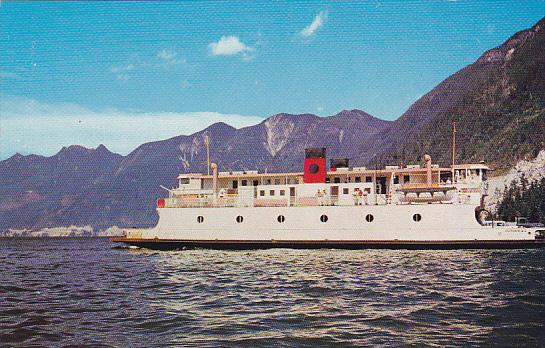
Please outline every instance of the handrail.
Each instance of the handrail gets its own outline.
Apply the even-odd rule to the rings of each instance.
[[[298,207],[313,206],[342,206],[365,205],[382,205],[393,204],[391,195],[385,194],[379,194],[375,195],[371,194],[364,197],[357,197],[355,200],[353,196],[347,197],[341,197],[337,195],[330,195],[319,197],[314,196],[302,197],[295,197],[291,196],[282,198],[259,198],[245,199],[239,195],[228,195],[225,197],[187,197],[183,198],[179,197],[165,199],[165,208],[198,208],[245,207],[281,207],[294,206]]]

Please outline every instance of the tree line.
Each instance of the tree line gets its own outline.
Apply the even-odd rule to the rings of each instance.
[[[497,209],[496,218],[506,221],[514,221],[516,217],[526,217],[529,222],[538,222],[545,223],[545,177],[539,180],[529,184],[528,179],[523,175],[520,180],[514,180],[510,185],[508,189],[504,191],[502,200]]]

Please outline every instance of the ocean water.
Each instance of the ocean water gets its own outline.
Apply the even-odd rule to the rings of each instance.
[[[123,347],[178,346],[267,346],[430,346],[543,346],[545,342],[545,250],[408,251],[398,250],[289,250],[223,251],[201,250],[163,252],[114,248],[114,244],[103,238],[22,238],[0,240],[0,346],[119,346]]]

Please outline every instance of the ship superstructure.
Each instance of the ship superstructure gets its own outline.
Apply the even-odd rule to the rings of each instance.
[[[490,168],[482,163],[453,165],[445,168],[432,164],[431,156],[425,155],[423,165],[387,166],[382,168],[350,167],[348,159],[332,159],[328,169],[325,148],[306,149],[302,172],[262,173],[255,171],[219,171],[215,163],[210,164],[211,174],[179,174],[176,187],[168,190],[168,197],[157,199],[159,222],[155,228],[144,230],[133,229],[125,231],[125,236],[115,240],[138,246],[165,249],[191,247],[222,248],[259,248],[282,247],[313,248],[320,247],[351,248],[492,248],[537,247],[544,246],[545,228],[528,228],[521,226],[486,222],[483,202],[487,195],[487,176]]]

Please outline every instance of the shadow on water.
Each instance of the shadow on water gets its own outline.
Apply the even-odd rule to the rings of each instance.
[[[484,345],[540,345],[545,337],[545,281],[542,250],[456,250],[448,251],[360,250],[286,250],[226,251],[196,250],[165,252],[114,248],[106,238],[83,238],[79,239],[3,239],[0,244],[0,261],[3,268],[0,274],[0,342],[23,346],[85,344],[89,345],[138,346],[188,344],[203,346],[340,345]]]

